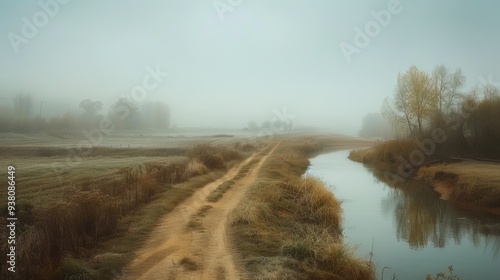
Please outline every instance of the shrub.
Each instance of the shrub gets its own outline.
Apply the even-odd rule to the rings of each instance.
[[[212,169],[225,169],[224,159],[217,149],[207,144],[199,144],[192,148],[189,154],[192,159],[197,159],[203,163],[207,168]]]
[[[187,165],[184,172],[184,178],[189,178],[195,176],[202,175],[208,173],[208,169],[200,160],[195,158],[195,159],[190,160]]]
[[[404,139],[392,140],[384,141],[377,144],[372,148],[370,152],[366,154],[364,158],[364,162],[368,164],[373,164],[383,169],[386,168],[394,168],[394,165],[398,165],[400,162],[399,158],[402,157],[408,159],[411,152],[417,150],[418,146],[414,139],[407,138],[409,139]]]

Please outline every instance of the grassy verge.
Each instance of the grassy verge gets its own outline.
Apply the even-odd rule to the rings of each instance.
[[[340,205],[331,192],[327,191],[322,182],[313,178],[300,177],[309,165],[307,155],[318,151],[320,147],[318,142],[311,140],[288,140],[282,142],[266,160],[259,172],[259,179],[249,190],[240,204],[230,215],[230,234],[250,279],[375,279],[373,270],[369,263],[355,258],[350,248],[343,244],[342,238]]]

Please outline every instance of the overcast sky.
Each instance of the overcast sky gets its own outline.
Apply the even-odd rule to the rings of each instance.
[[[355,135],[360,128],[362,118],[367,112],[378,112],[384,98],[393,94],[397,74],[413,65],[430,72],[435,65],[444,64],[452,69],[460,67],[467,78],[467,87],[479,83],[479,77],[493,76],[493,81],[500,82],[500,2],[486,0],[474,1],[409,1],[351,1],[235,0],[91,1],[65,0],[66,4],[53,1],[0,1],[0,97],[9,97],[18,92],[30,93],[36,101],[42,100],[59,108],[76,104],[85,97],[103,101],[106,109],[119,96],[128,95],[146,79],[149,85],[156,83],[147,77],[152,70],[160,72],[158,86],[147,92],[147,100],[163,100],[171,107],[172,121],[179,126],[230,127],[241,128],[251,120],[262,122],[272,117],[275,109],[293,114],[295,124],[330,127],[340,132]],[[372,36],[369,42],[355,41],[356,27],[364,32],[367,26]],[[347,56],[342,46],[351,45],[356,51]],[[374,12],[379,14],[379,24],[373,24]],[[52,3],[46,9],[39,4]]]

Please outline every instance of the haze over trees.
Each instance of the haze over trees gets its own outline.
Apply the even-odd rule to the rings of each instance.
[[[162,102],[158,101],[156,102],[147,102],[142,104],[141,108],[144,117],[144,121],[147,125],[146,127],[158,129],[166,129],[171,126],[170,115],[170,109],[167,104]]]
[[[443,112],[448,113],[451,108],[456,105],[461,96],[460,91],[464,86],[466,81],[465,77],[462,73],[461,69],[457,69],[452,74],[446,66],[442,65],[439,65],[434,68],[431,75],[431,79],[437,93],[438,102],[437,106],[438,112]]]
[[[391,123],[397,129],[402,129],[411,135],[418,134],[422,134],[425,126],[431,122],[441,125],[450,120],[445,118],[450,116],[460,100],[464,95],[462,91],[466,80],[460,68],[452,72],[443,65],[437,65],[430,75],[426,73],[415,66],[411,66],[405,73],[399,73],[397,79],[394,96],[392,100],[386,98],[383,103],[382,109],[382,113]]]
[[[369,113],[364,116],[362,120],[362,127],[359,132],[358,135],[365,138],[373,137],[384,138],[391,138],[394,136],[394,132],[393,132],[390,124],[387,119],[384,118],[381,114],[376,112],[377,113]]]
[[[33,112],[33,103],[30,94],[17,94],[12,99],[12,105],[2,105],[0,112],[0,132],[16,132],[20,133],[43,132],[55,133],[56,136],[62,133],[77,133],[83,129],[89,129],[98,128],[100,121],[106,118],[110,121],[113,128],[117,130],[133,130],[149,129],[162,130],[169,129],[171,124],[170,119],[170,109],[166,103],[159,101],[138,103],[131,99],[125,98],[121,98],[115,101],[110,107],[107,112],[104,112],[104,106],[102,102],[97,100],[85,99],[79,102],[79,111],[67,112],[65,114],[43,119],[38,113]]]
[[[31,115],[32,105],[31,96],[26,94],[18,93],[14,98],[14,111],[17,117],[23,118],[27,118]]]
[[[85,99],[80,102],[79,107],[80,108],[83,110],[86,115],[91,116],[95,116],[102,110],[103,106],[102,102],[98,101],[93,101],[89,99]]]
[[[446,139],[446,145],[439,145],[438,150],[442,153],[448,155],[490,158],[500,158],[500,102],[500,90],[491,84],[477,85],[468,91],[464,90],[465,78],[460,68],[452,72],[443,65],[437,65],[431,74],[426,73],[415,66],[411,66],[406,72],[398,74],[394,95],[392,99],[386,98],[382,106],[382,114],[391,124],[395,130],[404,135],[422,139],[429,137],[436,130],[442,132]]]
[[[273,119],[263,121],[261,125],[260,126],[254,121],[250,121],[247,126],[243,129],[246,130],[252,131],[267,130],[271,131],[274,133],[287,132],[291,131],[293,127],[293,123],[292,120],[282,120],[276,117],[271,118]]]

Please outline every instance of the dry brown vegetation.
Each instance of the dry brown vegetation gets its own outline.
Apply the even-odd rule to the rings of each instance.
[[[188,154],[191,158],[196,159],[208,168],[211,169],[223,169],[226,167],[225,162],[233,160],[238,160],[242,158],[241,154],[235,149],[229,149],[225,147],[214,147],[207,144],[200,144],[193,147]]]
[[[201,229],[202,227],[201,219],[206,216],[209,210],[213,208],[213,206],[209,205],[205,205],[199,209],[198,212],[191,217],[189,222],[187,226],[190,229]]]
[[[373,147],[369,149],[359,150],[355,150],[350,153],[349,158],[355,161],[368,164],[369,165],[374,165],[381,169],[393,169],[397,168],[400,163],[399,157],[407,157],[410,153],[418,148],[418,147],[414,139],[401,139],[399,140],[389,140],[376,143]]]
[[[490,162],[500,163],[500,90],[492,85],[479,85],[466,92],[459,90],[465,85],[465,77],[459,69],[452,73],[444,65],[438,65],[430,75],[413,66],[406,72],[399,75],[395,91],[394,102],[384,101],[383,113],[395,127],[407,132],[407,138],[383,142],[376,145],[370,150],[352,152],[350,156],[352,160],[362,162],[385,172],[386,177],[392,177],[393,181],[402,181],[415,177],[429,182],[442,194],[442,198],[470,208],[489,209],[500,208],[500,181],[497,177],[498,171],[497,167],[481,169]]]
[[[192,260],[188,258],[183,258],[180,262],[180,264],[186,268],[188,270],[197,270],[198,268],[198,264]]]
[[[500,214],[500,163],[454,158],[442,158],[436,160],[437,156],[428,157],[424,163],[414,166],[403,163],[410,153],[418,148],[414,139],[406,139],[404,140],[393,140],[380,143],[369,149],[351,151],[349,158],[354,161],[363,163],[380,171],[390,171],[400,175],[405,174],[410,176],[400,176],[400,180],[419,180],[427,182],[440,194],[442,200],[446,200],[460,207],[476,211]],[[396,183],[392,179],[388,183]],[[386,179],[391,179],[389,175]]]
[[[422,167],[418,170],[417,179],[424,180],[433,185],[438,192],[451,202],[456,203],[468,208],[500,214],[500,165],[493,163],[485,163],[469,161],[465,162],[433,165]]]
[[[330,192],[326,190],[322,182],[312,178],[300,178],[309,164],[307,155],[318,151],[322,145],[317,141],[308,139],[300,141],[287,141],[281,144],[261,167],[258,180],[245,195],[243,201],[233,212],[230,218],[231,236],[250,279],[375,279],[373,270],[369,263],[355,258],[349,248],[342,243],[341,212],[339,203]]]
[[[105,147],[92,147],[87,156],[86,152],[84,158],[105,157],[161,157],[182,156],[186,156],[186,148],[175,147],[167,148],[145,148],[137,149],[123,148],[121,149]],[[0,154],[4,157],[16,157],[14,158],[24,157],[31,158],[36,157],[40,157],[44,158],[48,157],[57,160],[57,157],[66,157],[71,155],[67,148],[51,147],[47,147],[41,148],[37,146],[14,147],[2,146],[0,149]]]
[[[218,177],[228,164],[245,157],[234,148],[200,145],[186,152],[176,149],[120,149],[116,151],[112,149],[96,148],[85,159],[60,173],[54,173],[49,163],[55,160],[65,160],[60,153],[65,149],[49,148],[18,148],[10,147],[10,150],[18,150],[21,157],[14,162],[30,163],[27,169],[19,169],[17,182],[19,187],[18,195],[17,214],[22,226],[17,230],[19,266],[16,274],[22,279],[108,279],[115,276],[127,261],[131,250],[138,247],[145,238],[144,233],[148,232],[158,218],[192,195],[195,190]],[[0,248],[2,267],[6,260],[6,247],[4,243]],[[162,157],[162,155],[187,154],[188,157],[178,156]],[[145,156],[129,157],[143,153],[155,158]],[[7,201],[2,193],[2,206]],[[1,220],[0,225],[5,229],[5,221]],[[5,156],[4,160],[9,161],[13,159]],[[0,274],[2,279],[7,275]],[[1,273],[7,273],[3,268]]]
[[[374,145],[371,149],[351,152],[350,159],[366,164],[379,170],[391,172],[391,174],[383,173],[397,180],[416,179],[423,180],[432,185],[436,191],[440,193],[442,199],[448,200],[459,206],[474,210],[490,212],[500,214],[500,178],[498,177],[500,163],[500,97],[498,89],[486,86],[482,90],[483,98],[479,99],[477,90],[462,97],[457,107],[453,107],[448,111],[438,111],[430,120],[425,129],[419,129],[420,133],[407,138],[382,142]],[[441,136],[436,138],[437,131]]]

